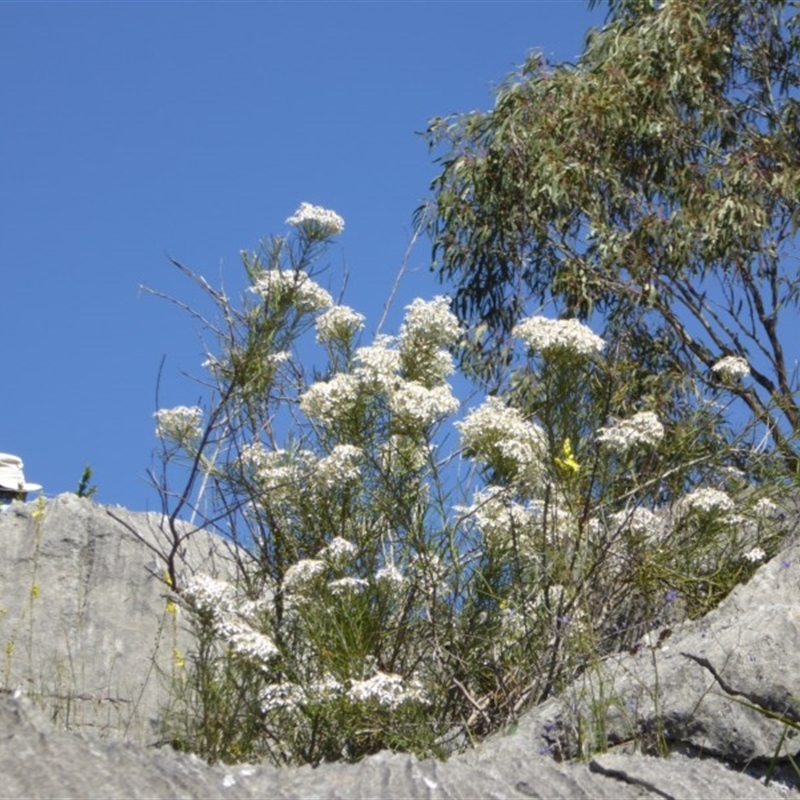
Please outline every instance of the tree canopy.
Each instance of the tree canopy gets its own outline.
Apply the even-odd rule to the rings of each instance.
[[[493,110],[432,119],[426,135],[442,169],[432,184],[433,199],[417,213],[426,220],[433,244],[434,270],[454,287],[454,309],[463,320],[480,325],[473,350],[465,354],[479,376],[490,384],[501,374],[512,329],[532,309],[546,307],[559,316],[589,319],[628,344],[635,367],[657,378],[647,391],[668,392],[679,376],[690,375],[711,387],[722,378],[713,368],[726,356],[746,359],[751,378],[728,385],[768,433],[792,472],[797,470],[800,417],[792,364],[783,346],[787,320],[796,313],[800,291],[797,239],[800,208],[800,17],[797,0],[610,0],[607,25],[589,33],[578,63],[553,65],[536,53],[500,87]]]

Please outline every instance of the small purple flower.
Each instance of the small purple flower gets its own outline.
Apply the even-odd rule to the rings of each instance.
[[[791,565],[791,561],[788,559],[784,558],[781,562],[781,568],[784,569],[788,569]]]
[[[677,590],[673,589],[667,591],[665,595],[664,599],[667,604],[671,604],[678,598],[679,594]]]

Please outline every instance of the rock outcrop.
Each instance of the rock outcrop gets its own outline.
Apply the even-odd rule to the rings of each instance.
[[[199,760],[163,749],[154,751],[121,741],[96,742],[81,735],[51,730],[27,700],[8,697],[0,702],[0,798],[97,798],[101,800],[134,797],[186,798],[345,798],[375,800],[446,798],[583,798],[619,800],[634,798],[786,799],[786,792],[717,763],[676,755],[664,760],[646,756],[606,755],[578,764],[559,763],[531,752],[525,736],[510,735],[499,748],[457,756],[444,763],[384,752],[353,765],[337,764],[281,770],[262,766],[208,766]]]
[[[69,730],[94,731],[103,737],[122,737],[142,744],[151,742],[156,734],[159,711],[169,698],[169,677],[176,657],[191,648],[191,639],[169,603],[164,564],[156,555],[170,546],[158,514],[130,513],[126,509],[100,506],[66,493],[42,505],[14,503],[0,514],[0,540],[4,552],[0,564],[0,633],[3,687],[32,695],[56,724]],[[177,561],[185,574],[200,570],[213,574],[228,575],[229,549],[219,538],[187,528]]]
[[[655,749],[717,759],[754,775],[765,776],[777,754],[778,774],[798,785],[791,758],[800,766],[800,542],[795,537],[777,557],[761,567],[747,583],[736,588],[716,609],[698,621],[685,623],[674,630],[657,631],[634,652],[608,658],[584,675],[564,696],[544,704],[527,715],[517,731],[536,749],[566,760],[578,756],[583,747],[609,746],[622,753],[647,742]],[[799,727],[786,726],[785,719]]]
[[[581,677],[565,695],[529,712],[513,730],[497,734],[472,751],[441,762],[382,752],[355,765],[339,764],[280,770],[265,766],[209,766],[198,759],[153,746],[159,705],[166,701],[174,649],[191,648],[191,639],[168,610],[168,595],[156,551],[165,545],[159,517],[97,506],[71,495],[49,501],[40,515],[35,504],[13,506],[0,515],[0,530],[6,557],[0,568],[0,629],[5,647],[4,692],[0,698],[0,797],[52,797],[411,798],[499,797],[506,798],[774,798],[800,795],[789,758],[799,759],[800,737],[775,717],[800,722],[800,542],[792,543],[706,618],[655,634],[635,652],[606,659]],[[180,569],[227,574],[231,552],[221,540],[198,531],[185,540]],[[777,752],[780,758],[770,786],[764,779]],[[606,750],[585,760],[573,760],[591,747]],[[670,754],[662,759],[640,753],[647,748]]]

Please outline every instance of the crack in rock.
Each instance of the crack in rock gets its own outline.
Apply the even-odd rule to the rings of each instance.
[[[725,681],[713,665],[707,658],[683,651],[679,653],[684,657],[695,662],[711,674],[724,692],[731,697],[742,697],[753,705],[796,722],[800,722],[800,718],[792,712],[792,709],[785,706],[778,708],[770,699],[761,697],[756,694],[736,689]]]
[[[654,794],[667,800],[677,800],[674,796],[661,790],[651,782],[631,775],[624,770],[606,767],[601,764],[595,759],[591,759],[589,763],[589,771],[607,777],[618,780],[630,785],[639,786]]]

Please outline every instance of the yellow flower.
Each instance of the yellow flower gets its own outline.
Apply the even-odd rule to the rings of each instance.
[[[557,466],[566,471],[577,473],[580,471],[580,466],[575,459],[572,451],[570,439],[566,438],[562,447],[562,457],[556,457],[555,462]]]
[[[34,583],[31,587],[31,598],[34,599],[38,598],[40,593],[39,589],[38,584]]]

